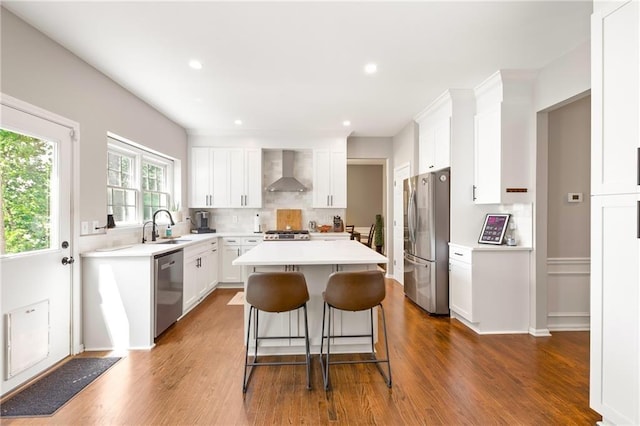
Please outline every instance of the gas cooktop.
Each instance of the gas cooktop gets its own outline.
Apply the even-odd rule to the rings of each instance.
[[[263,240],[268,241],[305,241],[310,240],[309,231],[305,230],[270,230],[265,232]]]

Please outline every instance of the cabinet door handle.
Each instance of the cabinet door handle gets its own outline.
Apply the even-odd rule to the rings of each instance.
[[[326,205],[329,206],[330,206],[329,197],[331,196],[327,195],[327,201]]]
[[[474,184],[472,188],[473,189],[472,196],[472,200],[475,201],[476,201],[477,197],[476,196],[476,190],[477,188]]]
[[[329,205],[333,206],[333,195],[330,195],[331,204]]]

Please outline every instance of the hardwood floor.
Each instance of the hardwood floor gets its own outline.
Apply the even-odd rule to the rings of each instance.
[[[314,356],[312,376],[313,391],[305,390],[305,366],[262,367],[255,370],[245,399],[241,391],[243,361],[242,306],[226,305],[238,290],[218,289],[185,318],[168,330],[151,351],[133,351],[61,409],[53,417],[3,420],[6,425],[33,424],[209,424],[230,425],[259,424],[407,424],[452,425],[473,424],[588,425],[600,420],[600,416],[588,407],[588,374],[589,334],[585,332],[557,332],[551,337],[537,338],[527,335],[477,335],[455,320],[429,316],[404,298],[401,285],[388,279],[385,305],[390,342],[393,388],[389,391],[374,365],[332,365],[332,391],[324,392],[318,359]],[[86,353],[82,356],[93,356],[97,353]]]

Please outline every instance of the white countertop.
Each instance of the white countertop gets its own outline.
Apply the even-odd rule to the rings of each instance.
[[[323,240],[319,241],[267,241],[253,248],[233,261],[233,265],[253,266],[276,265],[313,265],[346,264],[370,264],[389,263],[387,258],[359,242],[351,240]]]
[[[185,241],[175,244],[160,244],[168,239],[163,238],[159,238],[157,242],[153,242],[149,241],[146,243],[131,244],[120,246],[100,248],[89,252],[81,253],[81,257],[149,257],[187,247],[187,246],[207,241],[208,240],[220,237],[253,237],[257,235],[262,239],[262,234],[246,232],[222,232],[218,233],[194,234],[186,234],[174,237],[171,239]]]
[[[532,247],[516,245],[517,246],[499,245],[490,244],[470,243],[459,243],[449,242],[449,246],[457,246],[466,248],[471,250],[478,251],[532,251]]]

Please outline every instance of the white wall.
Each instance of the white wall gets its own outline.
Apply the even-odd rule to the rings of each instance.
[[[591,61],[590,46],[590,41],[587,41],[570,52],[550,63],[540,70],[534,90],[534,103],[536,112],[548,109],[570,101],[575,97],[580,95],[590,90],[591,86],[590,61]]]
[[[75,222],[99,220],[101,224],[106,224],[106,190],[107,132],[112,132],[179,160],[186,166],[187,152],[187,142],[185,130],[101,73],[8,11],[4,7],[1,11],[1,89],[4,93],[77,122],[80,126],[79,190],[80,205],[76,207]],[[181,205],[185,205],[187,180],[186,167],[181,167],[182,197]],[[81,251],[85,239],[81,238]]]
[[[392,169],[402,166],[407,163],[410,163],[411,175],[415,175],[417,172],[418,146],[418,125],[415,121],[411,121],[397,134],[393,136],[392,148],[393,150],[393,164]]]

